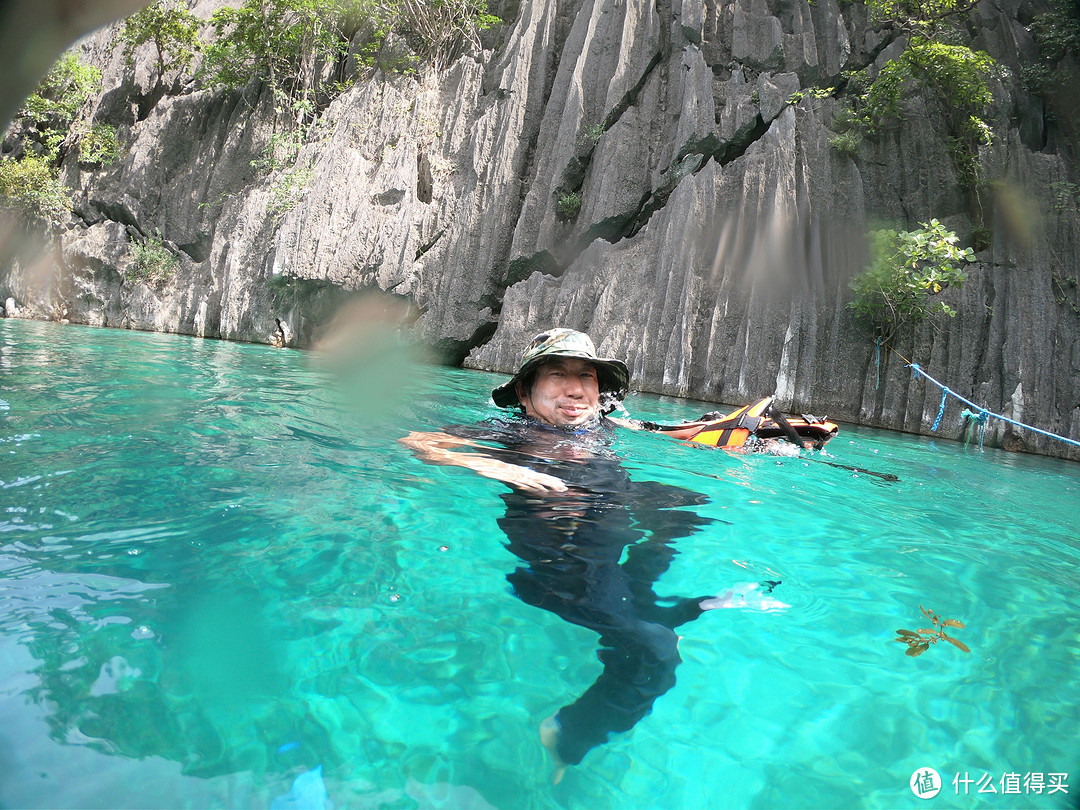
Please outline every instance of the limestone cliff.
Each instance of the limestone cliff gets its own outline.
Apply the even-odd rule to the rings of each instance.
[[[1045,123],[1041,106],[1007,75],[995,85],[994,143],[979,156],[993,191],[976,203],[960,190],[943,132],[916,98],[904,123],[844,153],[829,145],[841,100],[805,91],[836,86],[845,70],[882,63],[898,45],[870,27],[862,5],[807,0],[533,0],[518,7],[492,49],[422,79],[377,75],[355,86],[325,109],[294,164],[263,175],[252,168],[273,135],[271,94],[255,85],[237,95],[178,85],[146,110],[147,67],[126,68],[104,31],[83,42],[83,52],[105,68],[107,92],[95,103],[94,118],[119,125],[126,155],[111,168],[90,170],[68,159],[64,179],[78,191],[75,224],[64,234],[62,273],[43,284],[16,263],[0,279],[0,297],[14,296],[32,316],[253,341],[269,341],[288,323],[296,345],[310,345],[343,293],[374,288],[408,298],[420,313],[414,328],[450,362],[508,372],[527,337],[555,323],[587,330],[603,352],[627,359],[637,389],[734,404],[776,392],[784,409],[914,432],[927,432],[937,413],[941,390],[911,376],[906,359],[990,411],[1080,439],[1080,310],[1071,271],[1080,257],[1080,223],[1075,210],[1054,210],[1048,188],[1070,181],[1075,156]],[[959,316],[930,321],[883,353],[847,309],[849,277],[865,263],[864,231],[875,222],[909,227],[934,216],[966,238],[989,234],[962,290],[946,293]],[[983,1],[971,15],[972,44],[1013,70],[1034,46],[1021,21],[1034,12],[1017,0]],[[126,281],[122,270],[131,259],[128,238],[156,233],[181,256],[182,268],[164,287]],[[993,423],[988,441],[1079,459],[1077,448]],[[940,433],[956,437],[960,407],[953,400]]]

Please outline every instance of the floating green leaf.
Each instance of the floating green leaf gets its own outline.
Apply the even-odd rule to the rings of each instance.
[[[962,642],[946,634],[945,627],[964,629],[965,625],[960,620],[942,619],[932,611],[920,606],[922,614],[930,619],[934,626],[930,628],[921,628],[916,631],[901,629],[896,630],[897,636],[894,641],[905,643],[908,647],[904,654],[912,657],[920,655],[928,649],[931,644],[935,644],[940,640],[948,641],[962,651],[970,653],[970,649]]]
[[[970,649],[962,642],[950,636],[942,635],[942,638],[947,641],[948,641],[957,647],[965,652],[969,652],[970,654]]]

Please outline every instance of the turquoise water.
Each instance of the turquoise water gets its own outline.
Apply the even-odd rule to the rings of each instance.
[[[504,577],[518,561],[503,547],[501,485],[458,468],[423,466],[394,441],[408,429],[430,429],[493,415],[486,396],[500,376],[399,363],[372,363],[343,377],[310,354],[178,337],[6,320],[0,331],[0,807],[262,807],[287,794],[295,777],[319,766],[329,800],[339,808],[1074,807],[1080,790],[1080,520],[1077,464],[845,426],[826,454],[797,459],[735,455],[627,431],[617,448],[634,478],[676,484],[709,496],[699,510],[716,521],[678,544],[680,554],[656,589],[667,594],[719,593],[738,581],[781,580],[786,612],[718,610],[682,627],[677,684],[633,730],[594,750],[555,787],[537,725],[588,687],[599,673],[596,635],[515,599]],[[914,659],[893,641],[895,629],[926,627],[919,605],[967,625],[953,632],[972,653],[941,643]],[[705,405],[641,395],[627,401],[635,416],[671,420],[695,416]],[[1068,773],[1069,791],[1001,793],[1011,775]],[[908,787],[913,771],[935,767],[946,784],[925,804]],[[386,368],[416,384],[390,387]],[[977,794],[985,774],[1000,792]],[[894,482],[844,466],[897,476]]]

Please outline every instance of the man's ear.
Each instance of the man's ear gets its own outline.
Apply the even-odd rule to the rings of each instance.
[[[525,389],[523,382],[519,380],[515,385],[515,392],[522,406],[525,406],[525,401],[528,397],[528,393]]]

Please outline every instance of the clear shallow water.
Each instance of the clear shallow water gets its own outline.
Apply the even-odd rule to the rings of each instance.
[[[597,678],[596,635],[515,599],[504,577],[515,565],[498,524],[503,486],[460,469],[424,466],[394,442],[403,432],[492,416],[487,397],[496,376],[419,366],[411,398],[388,390],[389,413],[373,410],[378,368],[343,381],[304,353],[186,338],[0,320],[0,807],[270,807],[298,775],[319,765],[336,808],[488,807],[509,808],[924,807],[907,786],[916,768],[936,767],[947,783],[927,807],[1073,807],[1080,792],[1080,526],[1078,465],[845,426],[825,456],[799,459],[734,455],[627,432],[617,447],[633,477],[683,486],[709,496],[700,511],[716,521],[678,544],[680,554],[656,590],[665,594],[719,593],[736,582],[779,578],[786,612],[714,611],[683,627],[677,684],[632,731],[595,750],[555,788],[536,727]],[[955,795],[953,775],[992,776],[1069,773],[1070,793]],[[892,631],[926,626],[919,604],[967,624],[955,633],[973,652],[939,644],[909,659]],[[674,420],[700,414],[703,404],[634,395],[627,404],[637,417]],[[823,462],[896,475],[892,483]]]

